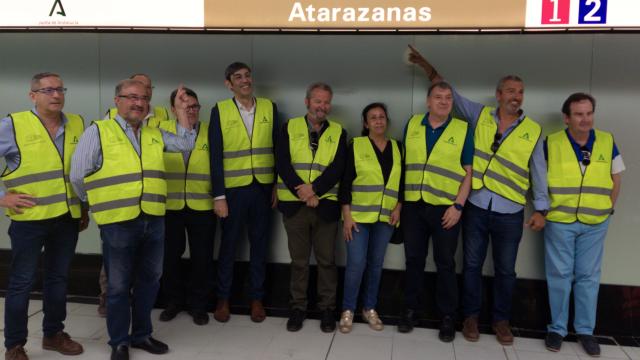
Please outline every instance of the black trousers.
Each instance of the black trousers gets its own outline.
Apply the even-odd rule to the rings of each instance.
[[[458,305],[458,291],[455,264],[455,257],[460,229],[460,223],[445,231],[442,226],[442,217],[449,206],[436,206],[428,204],[423,201],[416,202],[405,202],[402,209],[401,222],[403,227],[406,264],[405,302],[407,309],[420,310],[419,295],[423,286],[423,278],[429,238],[433,241],[434,260],[437,270],[436,300],[438,309],[442,316],[450,316],[455,317]]]
[[[164,296],[168,303],[180,306],[186,306],[192,310],[199,310],[206,311],[208,297],[211,291],[211,280],[213,264],[213,248],[216,219],[213,211],[196,211],[186,208],[178,211],[167,211],[165,217],[165,248],[163,266],[162,287]],[[181,270],[181,258],[185,251],[187,239],[189,243],[190,263],[190,270],[186,282]]]

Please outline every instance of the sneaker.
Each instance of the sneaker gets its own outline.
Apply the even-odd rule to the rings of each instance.
[[[330,309],[326,309],[322,311],[320,326],[322,332],[329,333],[334,332],[336,327],[336,323],[335,318],[334,311]]]
[[[56,351],[64,355],[77,355],[83,353],[83,349],[82,345],[74,341],[70,337],[66,332],[61,331],[50,337],[45,336],[42,340],[42,349]]]
[[[462,332],[464,337],[467,341],[473,342],[477,342],[479,339],[478,318],[474,316],[469,316],[464,320],[463,324],[463,328]]]
[[[300,309],[294,309],[296,308],[292,309],[288,320],[286,326],[287,330],[291,332],[295,332],[300,330],[302,328],[304,319],[305,319],[306,315],[304,311]]]
[[[412,331],[416,323],[415,314],[414,310],[408,309],[406,309],[398,323],[397,328],[398,332],[403,333],[408,333]]]
[[[367,310],[363,309],[362,314],[363,318],[368,322],[370,328],[374,330],[379,331],[383,330],[384,326],[377,313],[375,309],[371,309]]]
[[[558,333],[554,332],[548,332],[545,339],[545,345],[548,351],[556,352],[560,351],[562,344],[563,340],[563,336]]]
[[[496,338],[499,343],[504,346],[508,346],[513,344],[514,338],[510,328],[509,321],[505,320],[501,320],[494,323],[493,325],[493,329],[496,334]]]
[[[340,332],[345,333],[349,333],[352,329],[354,313],[350,310],[346,310],[342,312],[341,317],[339,323],[339,328]]]
[[[444,342],[452,342],[455,338],[455,326],[453,318],[449,316],[445,316],[442,320],[440,327],[439,333],[438,335],[440,340]]]
[[[580,342],[585,352],[589,355],[593,357],[600,357],[601,350],[596,338],[592,335],[578,335],[578,342]]]
[[[17,345],[7,350],[6,351],[5,356],[5,360],[29,360],[28,356],[26,355],[26,351],[22,345]]]

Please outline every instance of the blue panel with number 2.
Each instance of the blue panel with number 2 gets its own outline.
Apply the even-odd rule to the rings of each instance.
[[[606,24],[607,16],[607,0],[579,0],[579,15],[578,20],[579,24]]]

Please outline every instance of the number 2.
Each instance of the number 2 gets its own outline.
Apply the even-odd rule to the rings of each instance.
[[[601,16],[595,16],[595,15],[600,9],[601,5],[601,1],[599,0],[586,0],[586,1],[585,5],[588,6],[593,4],[594,5],[589,12],[585,15],[584,20],[586,22],[600,22],[601,20]]]

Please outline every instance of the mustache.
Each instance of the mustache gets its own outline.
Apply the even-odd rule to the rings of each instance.
[[[130,110],[143,111],[144,111],[144,108],[142,106],[138,106],[134,105],[130,107]]]

